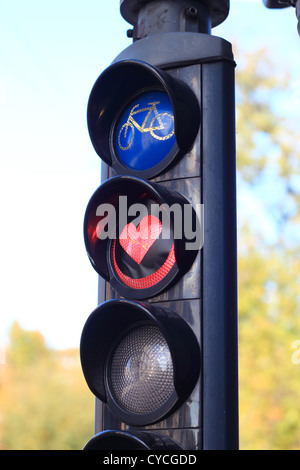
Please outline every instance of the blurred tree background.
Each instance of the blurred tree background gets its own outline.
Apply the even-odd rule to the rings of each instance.
[[[238,66],[236,70],[237,135],[238,239],[239,267],[239,351],[240,385],[240,449],[300,449],[300,366],[295,346],[300,338],[300,151],[299,132],[293,104],[295,94],[288,75],[276,68],[267,51],[261,50],[254,54],[235,53]],[[40,333],[23,330],[19,324],[13,323],[11,330],[5,365],[0,365],[0,449],[81,449],[93,433],[94,419],[94,400],[82,376],[78,350],[56,351],[49,349]]]
[[[300,365],[293,358],[295,342],[300,338],[300,165],[299,108],[293,103],[299,101],[300,90],[293,89],[290,77],[272,60],[269,50],[261,50],[254,54],[238,53],[236,76],[237,125],[238,242],[239,316],[239,368],[240,390],[240,445],[242,449],[300,449]]]
[[[6,353],[6,364],[0,366],[0,449],[23,450],[80,450],[93,434],[94,428],[94,399],[84,380],[79,359],[78,349],[62,351],[51,350],[46,346],[45,341],[39,332],[23,330],[19,324],[15,322],[12,326],[10,332],[10,343]]]

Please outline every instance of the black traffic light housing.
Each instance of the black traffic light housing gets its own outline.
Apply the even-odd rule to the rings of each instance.
[[[100,276],[99,305],[89,317],[83,330],[80,349],[83,370],[87,383],[96,397],[95,436],[86,444],[86,449],[174,449],[189,450],[238,448],[237,309],[235,178],[234,62],[231,45],[222,39],[210,35],[210,27],[222,22],[228,14],[229,0],[172,0],[158,1],[122,0],[121,7],[122,16],[133,24],[133,44],[123,51],[99,77],[92,90],[88,105],[88,128],[94,148],[102,160],[102,184],[94,193],[87,207],[84,224],[84,233],[87,252],[93,267]],[[149,392],[142,395],[143,409],[136,394],[140,386],[149,391],[159,383],[169,385],[161,403],[156,395]],[[121,209],[123,196],[130,207],[141,203],[147,212],[137,216]],[[163,239],[163,207],[178,207],[177,215],[171,211],[166,219],[170,235]],[[132,142],[139,141],[144,151],[135,159]],[[176,222],[183,226],[182,237],[176,237]],[[152,216],[151,209],[155,205],[161,209],[160,216]],[[147,236],[149,227],[159,231],[153,237]],[[157,22],[163,6],[166,21]],[[150,285],[156,272],[161,276],[158,282]],[[166,152],[163,144],[167,140],[173,144]],[[190,216],[186,227],[184,213],[185,208]],[[167,97],[164,109],[162,96]],[[125,151],[118,153],[118,145]]]
[[[116,176],[107,180],[96,190],[87,207],[84,223],[84,233],[86,249],[92,265],[99,275],[111,285],[120,295],[134,299],[146,299],[159,294],[172,285],[190,269],[201,245],[202,240],[200,222],[194,209],[187,199],[178,192],[155,183],[131,176]],[[148,225],[154,219],[160,226],[160,230],[152,234]],[[189,235],[184,229],[186,218],[191,218],[192,230]],[[189,244],[197,245],[197,249],[189,249]],[[136,211],[142,211],[141,217],[136,217]],[[129,217],[122,221],[123,217],[129,211]],[[134,209],[131,216],[130,209]]]
[[[103,72],[95,83],[89,99],[87,115],[88,127],[91,140],[97,153],[107,165],[111,166],[116,174],[136,174],[144,178],[151,178],[164,171],[188,150],[198,133],[200,121],[200,111],[198,102],[193,92],[184,82],[175,78],[159,69],[141,61],[133,60],[126,60],[117,62]],[[116,133],[118,126],[118,120],[128,105],[136,98],[149,91],[160,91],[168,95],[173,110],[175,141],[171,149],[159,163],[144,170],[136,170],[124,165],[118,156],[118,137]]]
[[[169,438],[163,435],[149,431],[137,431],[133,432],[119,431],[112,431],[108,430],[97,434],[88,441],[83,450],[96,450],[133,451],[140,450],[147,451],[152,450],[160,451],[181,450],[180,446]]]
[[[198,342],[191,328],[181,317],[169,309],[122,299],[108,301],[99,306],[88,318],[83,331],[81,345],[81,361],[86,380],[92,392],[127,424],[138,425],[148,425],[158,422],[175,411],[189,396],[195,386],[199,376],[200,368],[200,351]],[[112,379],[114,371],[112,364],[120,346],[128,336],[140,332],[139,340],[147,341],[147,335],[153,335],[153,341],[160,342],[160,348],[165,348],[164,359],[169,361],[171,381],[163,386],[163,382],[151,381],[150,374],[147,383],[141,381],[142,387],[138,386],[139,378],[134,373],[125,395],[113,391],[119,387],[115,386]],[[122,356],[127,363],[126,344],[122,350]],[[158,359],[152,358],[152,365]],[[127,368],[127,376],[131,372]],[[148,373],[144,369],[143,374]],[[150,402],[149,395],[152,397]]]

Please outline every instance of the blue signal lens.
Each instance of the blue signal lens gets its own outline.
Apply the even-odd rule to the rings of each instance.
[[[114,139],[117,156],[122,164],[131,169],[139,171],[146,170],[152,168],[164,160],[172,149],[176,141],[174,129],[174,116],[171,102],[166,92],[152,91],[140,95],[133,100],[126,108],[117,124]]]

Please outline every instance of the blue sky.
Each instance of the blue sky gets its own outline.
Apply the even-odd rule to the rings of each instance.
[[[85,252],[82,231],[83,218],[87,202],[100,182],[100,160],[90,143],[86,123],[86,109],[89,93],[97,77],[123,49],[131,44],[125,33],[130,27],[119,14],[119,0],[85,0],[43,1],[39,0],[0,0],[0,212],[1,216],[0,251],[0,343],[5,341],[7,329],[13,320],[18,320],[24,328],[41,330],[50,346],[60,348],[78,346],[82,328],[87,317],[97,305],[97,275],[92,268]],[[299,99],[300,79],[299,73],[300,41],[297,32],[297,22],[293,8],[278,11],[265,9],[261,1],[231,0],[231,9],[228,19],[219,27],[212,30],[214,34],[239,44],[239,49],[252,51],[267,44],[271,53],[293,76],[295,92]]]

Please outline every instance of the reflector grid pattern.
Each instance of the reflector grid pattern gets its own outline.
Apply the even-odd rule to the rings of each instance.
[[[134,279],[124,274],[117,265],[115,253],[116,242],[114,239],[112,246],[112,251],[113,265],[118,276],[121,281],[127,286],[134,289],[146,289],[155,285],[162,281],[166,275],[170,272],[175,263],[175,258],[174,243],[166,260],[160,268],[156,271],[150,275],[143,278]]]
[[[168,346],[159,328],[155,326],[148,325],[139,327],[131,331],[121,340],[114,353],[111,361],[110,374],[110,384],[114,398],[121,408],[137,414],[144,414],[153,412],[160,408],[170,397],[174,390],[173,377],[173,364]]]

